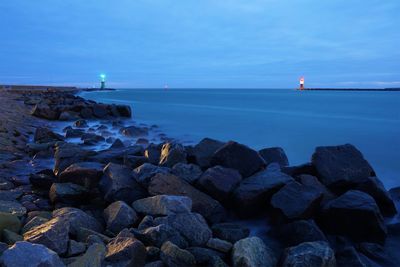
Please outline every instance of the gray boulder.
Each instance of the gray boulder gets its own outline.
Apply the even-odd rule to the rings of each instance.
[[[18,202],[16,201],[14,201],[0,200],[0,213],[10,213],[15,215],[21,217],[27,213],[27,209]]]
[[[319,241],[317,242],[306,242],[294,247],[287,248],[284,253],[280,266],[285,267],[298,266],[321,267],[319,266],[330,267],[336,267],[336,263],[334,251],[329,247],[328,243]]]
[[[144,137],[148,135],[148,129],[143,127],[131,126],[127,127],[125,127],[120,130],[120,133],[124,135],[124,136],[131,137]]]
[[[111,240],[107,245],[107,250],[105,258],[107,262],[110,262],[112,266],[122,264],[126,266],[139,267],[144,266],[146,258],[146,251],[145,247],[143,243],[133,237],[123,236],[118,236]]]
[[[172,227],[167,224],[160,224],[160,225],[149,227],[144,230],[133,234],[139,239],[147,245],[155,246],[157,247],[161,247],[163,243],[169,241],[181,248],[186,248],[188,245],[188,243],[184,237],[179,233],[179,231]]]
[[[188,197],[184,196],[166,195],[157,195],[157,196],[136,200],[132,205],[135,210],[146,215],[163,216],[178,213],[186,213],[191,211],[192,205],[192,200]]]
[[[182,163],[186,163],[186,162],[187,153],[183,145],[175,143],[168,143],[164,144],[161,150],[161,152],[159,164],[161,166],[168,167],[172,167],[176,164],[181,162]]]
[[[223,253],[226,253],[230,251],[232,247],[232,243],[228,242],[228,241],[216,238],[211,238],[207,241],[206,246],[208,247],[215,250],[219,251]]]
[[[144,154],[146,158],[148,158],[149,163],[157,165],[159,163],[161,154],[162,144],[155,144],[151,143],[153,144],[149,144],[145,150]]]
[[[186,250],[181,249],[172,243],[168,241],[162,245],[161,250],[161,258],[164,264],[168,267],[186,267],[195,266],[196,262],[194,257],[191,253]]]
[[[203,172],[199,166],[194,164],[189,164],[181,163],[182,162],[175,164],[172,168],[172,174],[173,174],[179,177],[187,182],[191,184],[193,184],[199,179]]]
[[[265,162],[258,152],[244,145],[240,144],[236,142],[230,141],[223,146],[215,152],[211,160],[211,164],[214,166],[217,165],[238,170],[240,174],[244,177],[248,177],[260,170],[265,166]]]
[[[143,187],[147,188],[150,182],[152,177],[159,173],[168,174],[172,171],[169,168],[157,166],[149,163],[145,163],[135,169],[134,171],[136,174],[136,179]]]
[[[135,211],[128,205],[122,201],[116,201],[108,206],[104,211],[103,216],[106,223],[107,229],[108,230],[113,233],[118,233],[125,228],[128,228],[133,225],[137,223],[138,217]]]
[[[102,175],[104,166],[103,164],[96,162],[80,162],[71,165],[64,170],[59,176],[59,181],[63,183],[69,182],[84,186],[88,188],[92,188],[96,186]]]
[[[20,267],[24,266],[35,267],[63,267],[65,266],[57,254],[53,251],[42,245],[29,243],[29,242],[22,241],[18,242],[8,249],[4,251],[0,258],[0,262],[1,266],[8,267]]]
[[[64,140],[63,136],[60,135],[55,133],[49,129],[44,127],[37,127],[34,136],[34,142],[37,143],[48,143],[53,142],[62,141]]]
[[[267,167],[270,163],[277,163],[282,167],[288,166],[289,164],[288,158],[287,157],[283,149],[279,147],[273,147],[271,148],[267,148],[259,150],[259,153],[266,163]]]
[[[195,163],[204,169],[209,167],[210,165],[211,167],[211,159],[214,153],[224,145],[224,142],[208,138],[204,138],[190,150],[190,157],[192,157]]]
[[[327,240],[324,234],[316,224],[313,220],[297,220],[284,225],[280,228],[278,233],[281,240],[288,246],[295,246],[301,243],[307,242],[318,241],[327,241]]]
[[[89,247],[83,255],[76,258],[77,259],[70,264],[68,264],[68,267],[100,267],[104,266],[104,259],[106,250],[105,249],[104,245],[99,243],[96,243],[89,246]]]
[[[82,203],[90,199],[91,195],[90,191],[84,187],[76,184],[70,183],[53,183],[49,191],[49,197],[52,203],[62,203],[69,204],[73,205]]]
[[[220,223],[218,224],[214,224],[212,227],[213,236],[223,240],[229,241],[230,243],[234,243],[249,236],[250,232],[250,230],[238,224],[232,223]]]
[[[260,238],[256,237],[250,237],[237,241],[234,245],[232,251],[232,265],[235,267],[254,267],[259,266],[272,267],[276,266],[277,261],[271,250],[270,250]]]

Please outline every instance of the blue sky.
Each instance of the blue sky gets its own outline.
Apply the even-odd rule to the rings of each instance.
[[[97,83],[99,74],[103,72],[107,74],[110,87],[163,87],[166,83],[171,87],[216,87],[289,88],[297,86],[300,75],[305,75],[307,87],[400,87],[400,0],[394,0],[229,0],[163,0],[1,0],[0,5],[0,83],[39,84],[69,84],[81,86],[92,86]]]

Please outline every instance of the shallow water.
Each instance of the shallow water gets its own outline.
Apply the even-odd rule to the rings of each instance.
[[[132,105],[134,118],[138,123],[156,124],[169,136],[191,143],[197,142],[204,137],[209,137],[227,141],[234,140],[248,145],[256,149],[275,146],[280,146],[284,148],[292,165],[308,162],[316,146],[351,143],[359,148],[388,188],[400,185],[400,92],[357,92],[307,91],[259,89],[172,89],[168,90],[148,89],[122,89],[115,91],[91,92],[82,93],[83,97],[106,103],[123,103]]]

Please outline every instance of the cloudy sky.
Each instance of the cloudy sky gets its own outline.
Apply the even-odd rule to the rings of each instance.
[[[400,87],[400,0],[392,0],[195,0],[1,0],[0,5],[0,83],[37,84],[70,84],[82,86],[93,86],[102,72],[107,74],[110,85],[117,87],[162,87],[167,83],[171,88],[184,87],[202,88],[206,87],[225,88],[249,87],[254,88],[290,88],[296,86],[301,75],[305,76],[307,86],[322,87]]]

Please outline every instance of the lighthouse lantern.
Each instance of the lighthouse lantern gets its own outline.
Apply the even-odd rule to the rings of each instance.
[[[303,90],[304,88],[304,77],[301,77],[300,80],[300,90]]]

